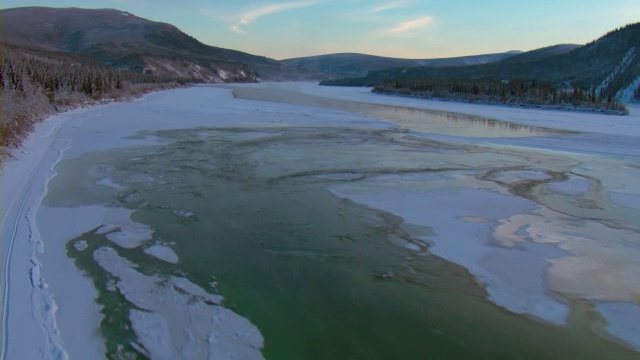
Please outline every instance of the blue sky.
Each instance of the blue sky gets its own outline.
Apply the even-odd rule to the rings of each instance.
[[[517,50],[528,50],[561,43],[583,44],[599,37],[608,31],[628,23],[640,21],[640,0],[541,0],[533,1],[479,0],[286,0],[279,1],[219,0],[48,0],[3,0],[2,8],[29,6],[42,6],[100,8],[117,8],[148,19],[170,23],[207,44],[267,56],[277,59],[340,52],[357,52],[385,56],[415,58],[431,58],[470,55]]]

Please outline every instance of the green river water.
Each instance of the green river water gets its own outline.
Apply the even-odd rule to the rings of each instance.
[[[155,239],[171,243],[180,260],[175,266],[144,255],[141,249],[117,249],[120,255],[139,265],[141,273],[178,274],[225,297],[224,306],[251,320],[265,337],[264,357],[275,360],[320,359],[556,359],[638,358],[635,353],[593,334],[588,325],[596,316],[586,306],[575,305],[567,327],[555,327],[521,315],[512,314],[486,300],[486,292],[464,268],[424,252],[420,253],[393,244],[389,239],[397,236],[426,248],[411,235],[430,233],[431,229],[411,227],[397,217],[336,197],[328,189],[334,184],[357,181],[377,174],[438,173],[453,177],[474,178],[492,169],[519,166],[526,168],[534,155],[469,146],[447,144],[416,138],[401,130],[285,127],[259,129],[209,128],[155,132],[166,144],[94,153],[60,163],[55,170],[60,174],[50,182],[47,206],[72,206],[94,204],[133,209],[133,220],[152,226]],[[68,242],[68,254],[98,287],[105,317],[102,326],[110,358],[142,357],[129,344],[135,338],[127,323],[127,310],[132,306],[115,292],[106,290],[111,279],[91,259],[91,251],[111,242],[92,231]],[[548,162],[550,168],[564,168],[572,161],[554,158]],[[122,189],[94,184],[106,175]],[[72,245],[81,238],[89,243],[88,251],[77,251]],[[194,216],[180,216],[186,209]],[[216,281],[215,291],[209,284]]]

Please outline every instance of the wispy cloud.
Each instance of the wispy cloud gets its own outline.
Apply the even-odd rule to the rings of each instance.
[[[398,34],[407,32],[413,30],[427,27],[434,23],[434,17],[430,16],[423,16],[418,18],[400,23],[393,27],[386,30],[385,33],[390,34]]]
[[[229,27],[230,30],[237,33],[242,34],[246,34],[246,32],[241,29],[238,25],[233,25]]]
[[[247,25],[253,22],[259,18],[268,15],[296,8],[305,7],[316,5],[319,2],[315,0],[305,0],[301,1],[297,1],[281,3],[268,4],[257,7],[250,9],[239,15],[239,22],[244,25]]]
[[[412,1],[406,0],[391,0],[393,1],[388,1],[372,8],[367,11],[367,12],[371,13],[375,13],[396,9],[407,5]]]
[[[247,34],[243,27],[247,26],[261,18],[269,15],[293,9],[312,6],[318,4],[324,0],[297,0],[295,1],[277,3],[272,3],[251,7],[239,13],[233,14],[220,14],[220,12],[210,8],[204,8],[200,10],[201,14],[213,21],[223,21],[229,23],[228,29],[233,32],[240,34]]]

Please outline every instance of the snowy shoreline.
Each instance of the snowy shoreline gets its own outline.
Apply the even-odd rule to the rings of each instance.
[[[281,126],[283,114],[290,122],[310,125],[322,122],[329,126],[342,126],[346,116],[338,112],[301,120],[301,110],[249,101],[234,101],[229,90],[203,89],[197,87],[156,92],[130,102],[108,104],[74,110],[52,116],[37,124],[20,149],[2,164],[2,256],[2,358],[66,358],[100,359],[104,357],[104,343],[99,334],[100,308],[94,301],[98,293],[91,280],[82,274],[65,254],[65,241],[108,223],[110,210],[104,207],[49,208],[41,205],[46,194],[49,181],[55,176],[54,168],[63,158],[72,159],[86,153],[135,146],[157,144],[160,139],[153,137],[129,137],[144,131],[192,128],[211,126],[226,127]],[[164,105],[164,96],[178,103],[189,102],[196,105],[192,108],[178,109]],[[187,120],[175,121],[184,111],[191,113]],[[47,243],[43,243],[39,229],[46,228]],[[140,120],[132,124],[128,118],[136,116]],[[388,126],[370,123],[362,126]],[[65,341],[65,337],[73,338],[73,342]],[[210,107],[212,101],[220,106]],[[168,115],[163,117],[155,116],[161,113]]]
[[[312,83],[294,83],[282,85],[295,88],[302,93],[335,99],[355,101],[376,104],[399,106],[481,116],[498,120],[553,129],[602,134],[617,135],[633,135],[638,136],[638,123],[640,119],[640,104],[627,104],[630,114],[626,116],[613,116],[604,114],[575,112],[529,108],[520,108],[501,105],[481,104],[439,100],[410,98],[391,96],[373,93],[369,87],[349,88],[318,86]]]
[[[89,152],[145,144],[155,144],[159,139],[124,139],[140,131],[195,127],[211,125],[228,127],[281,126],[282,121],[299,125],[347,126],[349,120],[361,121],[349,126],[384,127],[389,125],[372,119],[363,122],[361,116],[329,111],[312,111],[307,108],[261,102],[233,100],[228,90],[197,87],[154,93],[129,103],[117,103],[76,110],[53,116],[38,124],[13,159],[8,159],[2,165],[2,253],[2,358],[7,357],[7,350],[21,358],[73,358],[82,353],[87,359],[102,358],[105,348],[99,335],[100,307],[93,302],[97,292],[90,279],[82,275],[65,253],[64,246],[66,240],[104,224],[105,208],[69,208],[52,210],[41,206],[49,180],[55,176],[54,167],[64,157],[73,158]],[[293,87],[304,93],[346,100],[421,108],[485,116],[500,120],[558,129],[613,135],[622,135],[640,138],[640,108],[630,106],[631,115],[622,118],[593,114],[581,114],[541,110],[399,98],[373,94],[366,89],[345,89],[323,88],[308,83],[282,84]],[[203,107],[213,101],[219,108],[213,112],[192,108],[190,120],[180,124],[171,119],[154,119],[153,114],[176,109],[159,105],[165,95],[197,102]],[[140,124],[130,124],[123,120],[114,120],[110,123],[100,123],[109,111],[139,112]],[[554,309],[547,319],[553,323],[561,323],[566,309]],[[43,244],[40,231],[47,228],[46,239],[58,239],[52,243]],[[362,196],[361,201],[375,206],[376,198]],[[48,222],[36,219],[37,211],[44,211]],[[54,226],[66,219],[75,219],[62,228]],[[472,232],[481,225],[469,223],[467,231]],[[73,344],[65,340],[65,334],[73,334]],[[302,113],[311,113],[311,118],[299,119]],[[35,337],[41,341],[37,346],[32,342]],[[616,313],[616,308],[608,308],[608,313]],[[619,335],[620,331],[613,329],[610,333]],[[459,212],[452,217],[470,214]],[[106,144],[98,139],[109,139]],[[388,202],[382,197],[380,203]],[[66,295],[60,291],[72,292]],[[55,269],[55,274],[47,269]]]
[[[68,358],[56,321],[58,306],[43,277],[43,268],[38,256],[43,253],[45,248],[36,224],[36,213],[46,193],[47,182],[55,175],[53,169],[70,143],[69,130],[82,122],[79,116],[89,109],[79,109],[53,116],[37,124],[34,132],[27,138],[19,152],[15,153],[13,158],[3,163],[2,172],[2,198],[5,205],[2,209],[3,310],[2,315],[2,354],[3,360],[14,347],[21,358],[42,358],[51,355],[61,359]],[[75,269],[62,266],[56,270],[74,284],[73,291],[78,303],[68,306],[81,314],[89,308],[89,313],[97,314],[100,308],[93,302],[95,290],[90,282]],[[102,345],[92,334],[94,333],[90,318],[78,317],[80,324],[76,333],[88,354],[101,350]],[[41,343],[36,346],[30,340],[37,333]],[[64,247],[55,250],[65,252]]]

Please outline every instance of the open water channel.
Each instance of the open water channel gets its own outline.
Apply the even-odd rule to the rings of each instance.
[[[84,153],[60,161],[43,205],[51,209],[94,205],[130,211],[133,232],[145,232],[149,235],[134,245],[114,241],[118,226],[96,228],[67,241],[66,253],[98,289],[103,318],[100,326],[109,358],[162,358],[162,345],[177,358],[189,358],[198,353],[197,321],[173,319],[145,301],[164,301],[166,283],[182,278],[211,294],[224,296],[221,305],[251,322],[264,338],[263,356],[268,359],[569,359],[637,359],[639,354],[612,330],[607,332],[604,306],[639,303],[635,263],[625,255],[638,253],[640,210],[614,202],[608,189],[621,188],[624,181],[606,174],[614,167],[638,175],[638,159],[622,159],[492,144],[487,139],[567,138],[575,134],[462,115],[326,99],[275,88],[238,87],[233,92],[238,98],[291,103],[280,111],[315,115],[319,120],[302,124],[278,120],[278,107],[269,108],[270,122],[262,124],[257,115],[251,126],[216,125],[145,131],[134,134],[134,138],[154,138],[154,143]],[[162,313],[172,339],[145,339],[145,323],[131,313]],[[378,126],[353,125],[363,115],[392,122]],[[610,264],[614,279],[596,279],[604,268],[582,264]],[[443,142],[420,134],[459,136],[460,142]],[[325,107],[330,109],[331,126],[321,122]],[[206,295],[170,306],[190,306]],[[175,298],[190,291],[174,284]],[[344,127],[334,119],[351,112]],[[168,116],[204,116],[177,112]],[[241,352],[245,358],[255,358],[255,353]],[[262,109],[253,102],[249,112]],[[152,255],[151,246],[163,250]],[[134,296],[137,289],[149,291]]]

